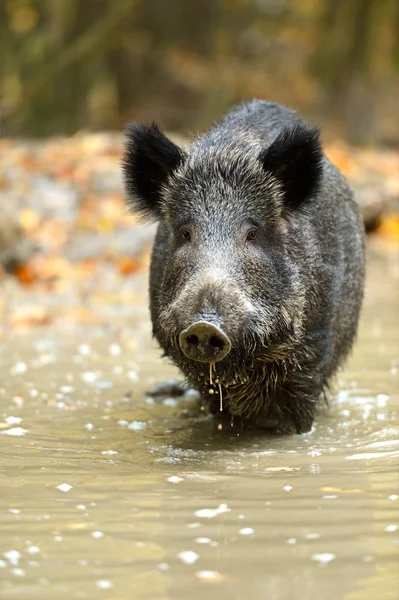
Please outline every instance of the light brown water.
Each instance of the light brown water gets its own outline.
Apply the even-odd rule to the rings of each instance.
[[[169,399],[159,403],[144,394],[154,381],[176,375],[151,344],[146,306],[137,306],[136,319],[119,330],[80,332],[40,332],[34,337],[9,337],[0,352],[0,520],[0,597],[59,600],[80,598],[113,600],[220,599],[238,600],[269,599],[395,600],[399,598],[399,430],[399,303],[397,265],[376,255],[369,264],[367,292],[358,344],[345,372],[339,378],[329,409],[321,408],[313,431],[307,435],[282,438],[247,432],[218,431],[211,419],[192,416],[193,398]]]

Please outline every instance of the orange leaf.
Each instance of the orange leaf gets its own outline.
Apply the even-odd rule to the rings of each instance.
[[[399,240],[399,214],[391,214],[391,215],[384,217],[381,222],[377,230],[377,232],[385,236],[394,238]]]
[[[31,306],[23,307],[13,312],[10,317],[10,326],[16,328],[23,328],[35,326],[39,326],[46,325],[51,323],[51,318],[47,310],[43,307],[39,305],[33,305]]]
[[[17,278],[22,285],[30,285],[34,283],[35,279],[34,273],[30,265],[18,265],[15,270],[14,273]]]
[[[120,274],[126,276],[130,274],[134,273],[140,270],[141,266],[140,262],[133,258],[129,257],[122,257],[118,262],[118,269]]]

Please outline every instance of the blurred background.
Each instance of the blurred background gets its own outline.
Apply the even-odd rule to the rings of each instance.
[[[325,123],[328,132],[343,136],[353,143],[397,144],[399,136],[397,117],[399,50],[399,4],[396,0],[31,0],[3,0],[0,6],[1,27],[3,135],[39,136],[74,133],[79,130],[118,130],[130,118],[155,119],[171,130],[200,131],[236,102],[253,97],[268,98],[294,107],[313,120]]]
[[[131,289],[132,276],[146,269],[154,228],[140,228],[124,208],[120,168],[123,124],[132,119],[155,121],[182,145],[238,102],[256,97],[270,99],[293,107],[314,124],[322,124],[326,152],[351,181],[364,215],[367,230],[395,247],[399,233],[398,202],[398,156],[399,126],[396,107],[399,96],[399,1],[391,0],[1,0],[0,9],[1,96],[0,193],[4,210],[0,228],[0,261],[4,285],[25,302],[30,293],[70,293],[68,303],[78,306],[82,319],[82,294],[87,298],[101,279],[101,290]],[[51,322],[55,314],[39,300],[36,318],[4,317],[6,324]]]

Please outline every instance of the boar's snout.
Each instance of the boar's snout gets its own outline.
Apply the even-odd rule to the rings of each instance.
[[[227,335],[221,331],[218,327],[211,323],[204,321],[197,321],[189,327],[181,332],[179,339],[179,344],[182,351],[189,359],[195,360],[201,362],[216,362],[220,361],[228,355],[231,349],[231,343]]]

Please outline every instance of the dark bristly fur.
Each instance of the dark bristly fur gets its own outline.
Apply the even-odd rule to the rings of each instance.
[[[303,201],[312,197],[317,191],[322,173],[322,165],[323,153],[319,139],[319,128],[312,129],[301,123],[295,125],[291,128],[282,131],[273,143],[260,154],[259,158],[262,162],[265,170],[270,172],[282,183],[287,207],[298,207]]]
[[[125,182],[132,210],[138,212],[145,218],[153,220],[160,216],[159,205],[162,187],[171,173],[179,166],[183,159],[184,154],[182,150],[167,138],[158,128],[156,124],[149,126],[138,123],[130,123],[127,128],[126,134],[127,140],[124,165]]]
[[[364,247],[363,226],[350,189],[345,179],[324,155],[319,140],[319,131],[306,125],[294,111],[273,103],[256,100],[235,108],[207,133],[195,140],[186,154],[156,128],[132,123],[128,129],[124,164],[125,184],[130,206],[140,214],[159,222],[151,263],[150,284],[150,304],[154,335],[167,355],[181,369],[189,383],[200,390],[209,401],[211,410],[238,417],[248,423],[282,432],[305,432],[311,428],[317,403],[327,385],[350,351],[355,337],[363,293],[364,267]],[[232,350],[224,359],[212,366],[190,360],[181,353],[178,341],[180,332],[198,320],[210,321],[221,327],[231,340]]]

